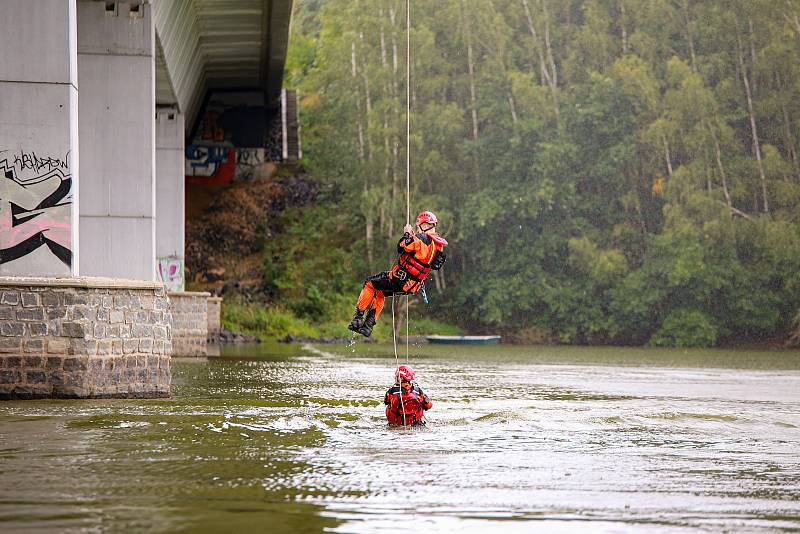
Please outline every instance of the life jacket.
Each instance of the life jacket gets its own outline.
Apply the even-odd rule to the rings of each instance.
[[[409,392],[401,391],[401,387],[394,385],[386,394],[388,402],[386,409],[386,417],[390,425],[403,426],[418,424],[423,424],[424,406],[424,400],[422,391],[415,383]]]
[[[448,243],[443,237],[436,235],[420,234],[416,237],[430,248],[424,258],[417,257],[416,251],[407,251],[398,246],[401,252],[397,264],[393,268],[391,272],[393,278],[404,282],[403,290],[415,294],[432,269],[437,270],[443,266],[446,256],[443,249]]]

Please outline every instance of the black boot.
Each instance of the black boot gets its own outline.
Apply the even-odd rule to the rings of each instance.
[[[359,330],[363,324],[363,318],[364,312],[357,307],[356,308],[351,322],[348,326],[348,329],[354,332],[359,332]]]
[[[371,309],[367,315],[364,321],[362,326],[358,329],[358,333],[359,333],[366,337],[370,337],[372,333],[373,328],[376,324],[375,317],[375,310]]]

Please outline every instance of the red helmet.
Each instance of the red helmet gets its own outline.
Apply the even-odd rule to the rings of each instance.
[[[424,211],[419,214],[416,219],[416,225],[418,226],[422,224],[422,223],[426,223],[431,224],[435,226],[438,222],[438,220],[435,214],[429,211]]]
[[[412,382],[415,377],[415,371],[410,366],[404,365],[400,365],[395,373],[395,380],[398,384],[402,381]]]

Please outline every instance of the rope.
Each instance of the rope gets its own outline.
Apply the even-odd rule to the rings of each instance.
[[[410,0],[406,0],[406,206],[407,224],[410,224],[410,108],[411,83],[410,74]],[[395,295],[392,295],[392,328],[394,352],[396,363],[396,368],[400,367],[397,349],[395,307]],[[406,364],[409,364],[410,343],[409,312],[409,295],[406,296]],[[401,410],[403,414],[403,424],[405,427],[406,419],[403,398],[402,384],[398,383],[399,389],[398,395],[400,399],[401,406]]]
[[[407,196],[407,223],[410,224],[410,137],[411,79],[410,60],[411,56],[410,39],[411,22],[410,13],[410,6],[411,0],[406,0],[406,53],[406,152],[406,174]],[[409,296],[406,294],[406,364],[409,364],[409,346],[410,338],[409,323],[410,307]]]
[[[410,57],[410,0],[406,0],[406,50],[406,133],[406,174],[407,196],[407,223],[410,223],[410,108],[411,100]]]
[[[395,295],[392,295],[392,302],[391,306],[392,312],[392,328],[393,338],[394,352],[396,363],[396,369],[399,368],[399,361],[398,357],[397,348],[395,326]],[[398,388],[399,386],[398,396],[400,400],[401,410],[402,415],[403,413],[403,426],[405,426],[406,418],[404,406],[402,384],[400,380],[398,380]]]

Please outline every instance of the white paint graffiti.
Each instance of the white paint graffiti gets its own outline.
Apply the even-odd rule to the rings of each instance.
[[[166,284],[168,291],[178,292],[184,290],[184,265],[182,259],[174,256],[158,257],[158,275],[160,280]]]
[[[0,150],[0,273],[21,271],[54,274],[70,274],[72,261],[71,238],[72,182],[69,166],[69,152],[64,158],[40,155],[33,151],[16,151]]]

